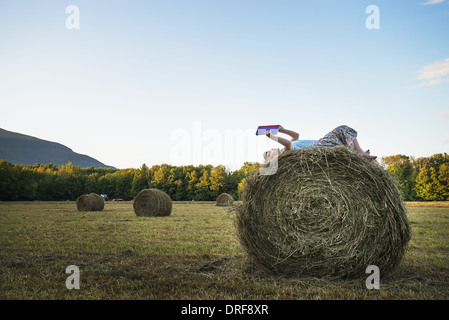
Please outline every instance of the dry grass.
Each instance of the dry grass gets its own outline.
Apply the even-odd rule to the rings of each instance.
[[[243,250],[238,244],[234,224],[234,216],[224,208],[214,206],[216,201],[206,202],[174,202],[172,214],[168,217],[137,217],[133,211],[132,202],[106,202],[103,212],[78,212],[74,202],[0,202],[0,299],[57,299],[127,299],[136,300],[157,299],[180,300],[253,299],[274,300],[395,299],[449,299],[449,208],[411,207],[408,211],[413,236],[402,262],[393,276],[387,279],[381,275],[381,290],[368,290],[365,286],[365,279],[355,280],[332,280],[307,276],[297,277],[275,276],[257,268],[248,261]],[[64,270],[70,265],[78,265],[80,273],[80,290],[68,290],[65,286],[67,275]]]
[[[437,208],[448,208],[449,206],[449,201],[438,201],[430,202],[432,201],[428,201],[426,202],[407,202],[407,207],[414,207]]]

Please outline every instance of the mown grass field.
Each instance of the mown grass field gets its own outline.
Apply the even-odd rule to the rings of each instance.
[[[364,280],[328,280],[313,278],[289,278],[271,275],[249,264],[242,249],[237,242],[234,225],[234,214],[223,207],[216,207],[214,202],[174,202],[172,214],[168,217],[136,217],[131,202],[106,202],[104,211],[82,213],[77,211],[75,202],[0,202],[0,300],[57,299],[130,299],[135,300],[152,299],[201,300],[224,299],[290,300],[305,299],[421,299],[432,300],[449,298],[449,203],[408,203],[408,209],[413,235],[407,252],[396,274],[388,279],[381,278],[381,290],[367,290]],[[77,265],[80,270],[80,290],[67,290],[65,283],[68,276],[65,272],[68,265]]]

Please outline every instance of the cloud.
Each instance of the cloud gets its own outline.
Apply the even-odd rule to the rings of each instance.
[[[441,113],[436,115],[437,118],[441,119],[445,119],[449,120],[449,112],[443,112]]]
[[[424,67],[419,70],[419,74],[417,79],[424,81],[417,87],[427,86],[431,86],[443,83],[449,83],[449,58],[439,61],[438,61]]]
[[[436,118],[449,120],[449,112],[443,112],[438,114],[437,113]],[[449,144],[449,137],[444,140],[444,144]]]
[[[420,4],[425,5],[432,5],[444,2],[446,0],[428,0],[425,2]]]

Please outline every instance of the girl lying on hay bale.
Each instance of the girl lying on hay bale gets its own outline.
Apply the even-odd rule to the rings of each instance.
[[[284,129],[281,125],[278,132],[286,134],[292,137],[292,139],[288,140],[284,138],[273,135],[268,131],[266,132],[266,136],[284,146],[282,149],[274,148],[269,151],[264,152],[264,157],[267,162],[273,157],[280,154],[284,151],[298,149],[315,146],[329,147],[333,147],[341,145],[346,146],[355,151],[359,154],[369,159],[375,160],[377,157],[370,154],[369,150],[363,151],[358,142],[357,137],[357,132],[353,129],[345,125],[342,125],[337,127],[318,140],[299,140],[299,134],[291,130]]]
[[[242,203],[236,210],[236,220],[238,239],[251,261],[272,271],[277,274],[338,278],[366,277],[367,266],[374,265],[378,267],[383,278],[393,274],[406,251],[411,234],[406,207],[403,201],[399,187],[391,175],[376,162],[358,154],[345,146],[335,147],[314,147],[282,152],[277,159],[276,173],[270,175],[254,174],[247,177],[242,194]]]

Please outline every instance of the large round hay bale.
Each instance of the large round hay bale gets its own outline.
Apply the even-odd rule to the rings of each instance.
[[[233,204],[234,200],[232,196],[227,193],[223,193],[219,195],[216,200],[216,206],[229,206]]]
[[[170,197],[164,192],[157,189],[152,188],[148,189],[145,189],[139,192],[137,196],[134,199],[133,206],[136,216],[170,216],[172,209],[172,201]]]
[[[104,208],[104,200],[100,195],[93,193],[89,193],[91,194],[84,194],[77,198],[77,208],[78,210],[83,212],[88,211],[102,211]]]
[[[261,265],[278,274],[337,278],[356,277],[367,277],[366,268],[370,265],[376,265],[380,270],[381,277],[391,274],[400,262],[410,238],[410,229],[405,206],[398,188],[387,172],[374,161],[366,159],[345,147],[327,148],[312,147],[283,153],[279,156],[277,172],[272,175],[254,175],[248,179],[244,189],[242,205],[237,209],[236,224],[239,241],[256,264]]]

